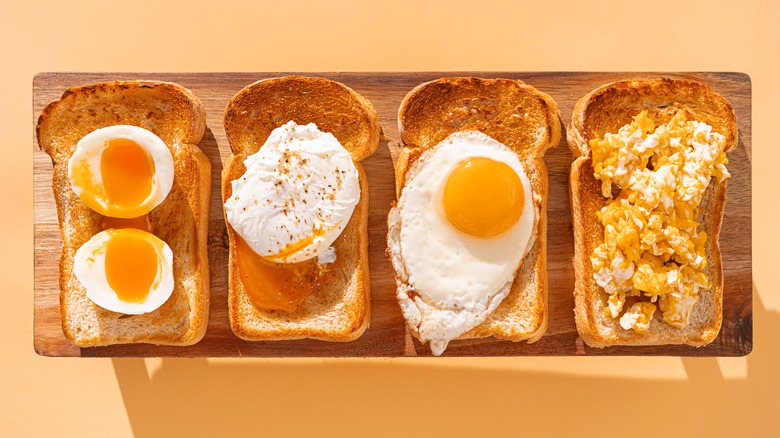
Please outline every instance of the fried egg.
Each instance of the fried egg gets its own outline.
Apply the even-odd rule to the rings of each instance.
[[[171,190],[174,174],[174,164],[172,155],[168,147],[157,135],[143,128],[127,125],[116,125],[95,130],[85,136],[78,142],[75,150],[68,164],[68,174],[72,189],[90,208],[107,217],[126,218],[136,218],[148,213],[163,201]]]
[[[86,290],[86,296],[96,304],[104,309],[125,314],[142,314],[154,311],[167,301],[174,289],[173,260],[172,252],[169,246],[153,234],[137,229],[127,228],[105,230],[93,236],[76,251],[73,268],[74,274]]]
[[[406,181],[397,204],[390,212],[388,242],[390,256],[398,277],[398,298],[408,324],[418,333],[421,341],[430,343],[432,352],[437,356],[442,353],[450,341],[479,325],[493,312],[508,294],[516,271],[535,237],[537,214],[530,183],[519,157],[505,145],[478,131],[460,131],[452,134],[437,145],[423,152],[406,173]]]

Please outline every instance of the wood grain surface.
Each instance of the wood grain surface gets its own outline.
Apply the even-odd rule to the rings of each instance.
[[[340,356],[430,356],[429,350],[409,335],[396,300],[393,272],[385,254],[386,217],[395,193],[393,167],[400,148],[396,117],[398,106],[407,92],[420,83],[446,76],[506,77],[520,79],[551,95],[559,105],[564,125],[568,125],[575,101],[596,87],[622,78],[681,77],[705,82],[731,102],[738,118],[739,146],[729,156],[728,198],[720,240],[723,259],[725,287],[722,331],[713,343],[704,347],[675,346],[588,348],[576,333],[573,308],[573,240],[567,185],[572,156],[564,139],[545,156],[550,182],[548,228],[549,325],[545,335],[538,343],[500,341],[492,338],[451,342],[444,356],[594,355],[742,356],[752,351],[751,184],[751,83],[748,75],[737,73],[436,72],[416,73],[303,73],[341,81],[371,101],[377,110],[385,137],[374,155],[363,161],[370,185],[369,246],[372,303],[370,327],[358,340],[344,344],[310,340],[271,342],[246,342],[235,337],[229,326],[227,311],[227,240],[218,183],[223,164],[231,153],[221,120],[228,100],[243,87],[257,80],[289,74],[281,73],[42,73],[33,78],[33,127],[43,107],[71,87],[111,80],[143,79],[173,81],[190,89],[202,100],[207,112],[207,129],[200,146],[212,163],[212,193],[208,244],[212,293],[208,331],[201,342],[191,347],[170,347],[139,344],[79,349],[68,342],[61,329],[59,310],[58,267],[61,245],[51,185],[52,162],[34,141],[34,351],[44,356],[149,357],[171,356],[192,357],[245,356],[283,357]]]

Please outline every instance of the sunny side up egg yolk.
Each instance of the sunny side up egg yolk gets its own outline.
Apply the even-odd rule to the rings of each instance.
[[[451,224],[461,231],[470,235],[483,238],[496,236],[510,229],[520,218],[523,212],[524,192],[520,177],[508,164],[483,157],[474,157],[460,163],[449,176],[444,187],[443,200],[445,214]]]
[[[157,277],[159,266],[159,257],[154,245],[146,239],[132,232],[115,232],[106,244],[105,263],[106,278],[111,288],[116,292],[119,299],[126,302],[144,302]]]

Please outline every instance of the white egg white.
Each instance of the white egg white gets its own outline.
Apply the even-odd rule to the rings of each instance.
[[[86,290],[86,296],[96,304],[104,309],[125,314],[142,314],[152,312],[164,304],[170,297],[174,288],[173,265],[173,258],[171,249],[166,243],[150,233],[135,229],[108,229],[95,235],[78,249],[75,254],[73,270],[76,277]],[[115,233],[133,233],[145,239],[153,245],[157,253],[158,259],[157,275],[145,301],[136,303],[119,300],[117,293],[110,287],[106,274],[106,246],[108,242]]]
[[[388,249],[397,277],[399,302],[408,325],[419,334],[421,340],[430,343],[434,355],[441,354],[449,342],[479,325],[492,313],[509,293],[514,276],[535,236],[537,214],[530,182],[517,155],[501,143],[478,131],[460,131],[452,134],[437,145],[425,151],[412,165],[408,172],[398,203],[391,211],[388,218]],[[445,214],[442,201],[444,188],[448,177],[461,162],[474,157],[486,157],[506,164],[514,170],[520,178],[525,193],[523,211],[519,220],[506,232],[490,238],[480,238],[463,233],[451,224]]]
[[[98,129],[86,135],[78,142],[75,150],[68,163],[68,173],[73,192],[89,204],[87,196],[91,195],[98,204],[89,206],[104,216],[126,218],[138,217],[147,213],[159,205],[166,198],[172,187],[174,176],[174,162],[171,152],[166,144],[155,134],[145,129],[136,126],[126,125],[115,125]],[[103,179],[100,165],[103,152],[108,146],[108,142],[114,139],[125,139],[132,140],[146,151],[154,163],[154,172],[149,196],[138,207],[126,212],[111,203],[103,187]],[[76,169],[87,166],[93,187],[97,189],[98,193],[85,193],[90,189],[79,185],[75,176]]]
[[[320,131],[315,124],[299,125],[291,121],[272,132],[259,151],[245,159],[246,172],[232,183],[232,196],[224,203],[228,222],[256,253],[272,261],[291,263],[304,261],[316,257],[328,249],[345,228],[360,198],[359,175],[349,153],[332,134]],[[290,247],[302,246],[291,253]]]

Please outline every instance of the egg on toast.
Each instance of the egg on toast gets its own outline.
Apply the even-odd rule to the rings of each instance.
[[[244,88],[231,99],[224,116],[225,129],[233,153],[225,165],[222,176],[222,191],[230,246],[228,303],[231,328],[238,337],[247,340],[279,340],[309,338],[340,342],[357,339],[368,326],[370,318],[370,297],[367,250],[368,181],[360,161],[372,154],[378,146],[380,131],[377,112],[367,100],[343,84],[323,78],[289,76],[258,81]]]
[[[548,185],[544,156],[547,149],[558,144],[561,133],[560,116],[555,102],[547,95],[520,81],[507,79],[445,78],[420,85],[407,94],[399,110],[399,128],[404,147],[396,165],[397,200],[388,216],[388,251],[395,273],[397,287],[396,295],[410,332],[423,343],[429,343],[433,355],[441,355],[452,340],[493,336],[502,339],[535,342],[544,334],[547,324],[546,213]]]
[[[568,132],[569,145],[576,158],[571,168],[570,191],[575,242],[575,315],[578,332],[588,346],[684,344],[700,346],[715,340],[722,323],[723,272],[718,239],[726,198],[727,154],[737,146],[736,116],[728,101],[705,84],[682,79],[661,78],[646,80],[626,80],[602,86],[580,99],[575,106]]]
[[[207,249],[208,207],[210,192],[210,162],[197,146],[205,131],[205,109],[192,92],[176,84],[150,81],[113,81],[69,89],[42,111],[37,124],[38,145],[53,159],[52,183],[62,238],[59,279],[61,316],[64,335],[72,342],[81,347],[129,343],[149,343],[161,345],[190,345],[199,341],[206,332],[210,297]]]

